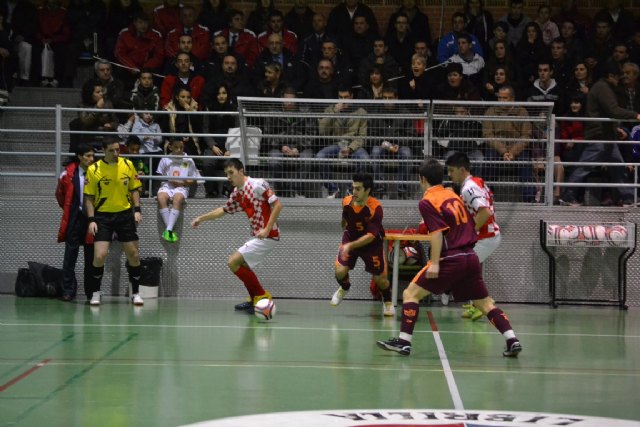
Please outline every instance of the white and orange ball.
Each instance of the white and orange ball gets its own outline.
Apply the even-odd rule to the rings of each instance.
[[[548,224],[547,227],[547,244],[559,244],[559,238],[560,238],[559,234],[560,230],[562,227],[560,225],[554,224]]]
[[[607,240],[611,246],[616,246],[621,247],[626,246],[627,241],[628,237],[628,230],[623,226],[619,225],[615,225],[607,228]]]
[[[403,251],[405,255],[405,260],[404,264],[407,265],[414,265],[418,263],[419,257],[418,250],[412,246],[408,246],[403,248]]]
[[[254,313],[257,318],[261,320],[272,320],[276,313],[276,306],[272,299],[267,298],[263,298],[256,303],[254,307]]]
[[[572,225],[568,225],[563,227],[559,230],[559,234],[558,243],[561,245],[570,245],[578,239],[580,235],[580,230],[578,226]]]

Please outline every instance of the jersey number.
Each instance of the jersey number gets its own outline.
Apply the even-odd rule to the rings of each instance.
[[[359,222],[355,222],[355,224],[357,231],[364,231],[365,228],[364,227],[363,223],[358,221]]]
[[[464,224],[468,223],[468,212],[464,205],[458,200],[453,200],[452,202],[446,205],[446,209],[454,216],[457,225]]]

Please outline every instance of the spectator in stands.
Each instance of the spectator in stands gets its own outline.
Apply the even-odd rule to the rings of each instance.
[[[419,40],[414,43],[414,49],[413,54],[417,54],[426,58],[428,62],[430,57],[431,59],[431,52],[429,47],[425,41]],[[409,69],[410,71],[410,66]]]
[[[64,79],[71,83],[75,74],[78,62],[78,58],[90,59],[97,53],[99,54],[105,50],[104,36],[101,31],[105,26],[107,15],[107,10],[103,0],[71,0],[67,8],[67,18],[70,28],[71,39],[69,43],[68,56],[66,63]]]
[[[613,36],[616,41],[625,42],[634,34],[636,23],[634,20],[634,14],[633,12],[622,7],[622,0],[609,0],[606,2],[607,7],[601,10],[595,15],[594,20],[596,23],[603,20],[609,20],[612,25],[612,32]]]
[[[564,91],[565,95],[565,101],[572,99],[575,95],[582,94],[585,98],[594,82],[592,73],[584,61],[579,61],[574,67],[573,77],[568,82]],[[565,110],[568,110],[568,105],[565,105]]]
[[[160,106],[160,99],[159,88],[154,84],[153,75],[151,71],[147,69],[143,69],[139,74],[136,84],[131,92],[130,101],[134,110],[159,110]]]
[[[385,40],[388,48],[389,54],[400,66],[403,73],[409,71],[411,67],[411,58],[414,53],[415,41],[414,37],[410,34],[409,17],[403,13],[396,13],[394,30],[392,33],[388,33]],[[424,58],[428,58],[429,50]]]
[[[163,0],[163,4],[156,7],[153,11],[153,21],[152,28],[158,31],[163,38],[173,29],[180,25],[181,10],[183,6],[178,0]]]
[[[443,63],[449,60],[452,56],[458,52],[458,37],[465,32],[465,18],[464,14],[460,12],[455,12],[452,17],[452,31],[442,36],[438,44],[437,53],[437,59],[438,63]],[[482,48],[478,39],[474,35],[470,35],[472,42],[472,51],[483,57],[484,55]]]
[[[576,24],[571,20],[566,20],[562,22],[560,29],[561,37],[564,42],[568,60],[573,63],[584,60],[584,44],[583,40],[576,36]]]
[[[309,68],[313,67],[318,61],[322,55],[321,49],[322,47],[322,43],[328,40],[329,36],[326,32],[326,19],[324,15],[320,13],[316,13],[313,17],[312,22],[312,33],[306,37],[303,41],[301,49],[301,60],[305,62]]]
[[[505,86],[515,87],[510,77],[508,69],[502,66],[497,66],[493,74],[489,79],[484,82],[483,89],[481,93],[484,100],[493,102],[497,101],[497,95],[500,89]]]
[[[501,21],[499,21],[494,24],[492,33],[493,37],[489,40],[488,44],[491,51],[495,51],[495,44],[500,41],[505,43],[507,47],[507,51],[510,53],[514,53],[514,49],[509,43],[507,39],[508,29],[508,23]]]
[[[296,55],[298,51],[298,38],[296,34],[284,27],[284,18],[281,11],[274,10],[270,13],[267,25],[267,29],[259,34],[258,41],[261,49],[267,49],[271,35],[276,34],[281,37],[284,48],[294,55]]]
[[[62,267],[63,273],[61,301],[72,302],[76,295],[78,286],[75,271],[80,246],[83,246],[84,264],[84,282],[86,287],[91,269],[91,264],[93,260],[93,235],[87,232],[88,228],[88,220],[83,208],[83,191],[87,169],[94,161],[94,149],[87,145],[81,143],[74,152],[75,156],[67,165],[59,178],[55,193],[57,201],[63,212],[60,227],[58,233],[58,242],[65,242],[65,248]],[[85,291],[88,299],[90,294]]]
[[[339,50],[335,40],[330,39],[322,43],[321,54],[323,59],[327,59],[331,61],[333,65],[335,77],[340,84],[351,85],[353,84],[354,74],[354,69],[349,59]]]
[[[58,87],[60,81],[63,87],[72,87],[72,81],[64,81],[63,77],[66,60],[68,45],[70,38],[70,29],[66,17],[66,9],[60,5],[59,0],[47,0],[44,5],[38,9],[38,31],[36,38],[39,42],[33,52],[34,74],[41,77],[41,87]],[[42,54],[45,49],[53,53],[53,69],[49,69],[49,64],[42,62]]]
[[[186,53],[179,53],[176,57],[176,65],[178,72],[176,75],[171,74],[164,77],[160,90],[160,104],[161,108],[165,108],[167,104],[171,101],[173,95],[178,87],[188,87],[191,97],[197,102],[201,101],[199,100],[205,85],[205,81],[204,77],[192,71],[191,68],[192,64],[190,55]]]
[[[233,9],[229,11],[229,20],[228,27],[220,31],[216,35],[220,34],[224,36],[228,39],[229,46],[233,49],[233,52],[241,55],[249,66],[252,67],[259,53],[260,49],[255,33],[249,30],[245,29],[244,15],[241,11]]]
[[[110,0],[107,17],[104,23],[104,27],[103,32],[105,36],[105,45],[103,51],[103,55],[110,60],[115,60],[114,52],[117,39],[121,30],[128,28],[136,15],[140,14],[143,10],[138,0]]]
[[[180,23],[168,32],[165,37],[165,56],[171,58],[178,54],[180,45],[180,37],[184,34],[192,37],[192,48],[191,55],[201,61],[205,61],[209,58],[210,42],[210,30],[206,27],[197,23],[196,9],[191,6],[186,6],[181,9]]]
[[[13,11],[10,31],[11,33],[11,41],[15,47],[18,64],[17,77],[19,86],[28,86],[32,85],[32,78],[34,75],[32,72],[32,58],[33,46],[37,43],[38,21],[38,13],[36,8],[30,0],[17,0]]]
[[[481,99],[479,91],[475,85],[464,75],[463,67],[460,63],[452,62],[446,66],[446,72],[447,80],[445,85],[439,85],[437,99],[457,101],[480,101]]]
[[[268,163],[268,168],[272,176],[286,179],[282,182],[276,184],[279,195],[286,197],[306,197],[308,185],[300,180],[310,179],[311,163],[307,161],[299,162],[280,160],[284,159],[311,159],[315,156],[313,147],[317,126],[314,119],[301,115],[309,112],[299,103],[290,101],[281,103],[281,115],[269,117],[265,124],[265,134],[268,135],[267,141],[268,145],[268,154],[271,159]],[[283,92],[283,99],[296,99],[296,89],[287,86]]]
[[[104,60],[97,60],[94,64],[94,71],[95,77],[103,87],[103,95],[104,99],[112,104],[115,109],[128,109],[132,107],[129,99],[126,94],[125,88],[123,82],[113,76],[111,62]]]
[[[221,83],[225,83],[230,90],[229,95],[235,104],[239,96],[255,96],[255,90],[250,78],[246,69],[239,69],[238,62],[234,55],[226,55],[223,61],[221,78],[215,80],[211,80],[206,83],[201,99],[204,105],[209,104],[217,95],[216,86]]]
[[[531,22],[525,26],[525,33],[520,40],[516,49],[518,62],[520,69],[521,81],[523,90],[527,91],[537,77],[537,67],[541,60],[548,55],[548,49],[544,44],[542,40],[542,34],[537,23]]]
[[[484,52],[488,52],[491,50],[488,43],[492,36],[494,21],[491,12],[484,9],[484,4],[483,0],[465,0],[464,7],[464,12],[466,24],[465,31],[469,34],[474,35],[478,40],[483,49]]]
[[[485,65],[484,59],[478,54],[473,52],[471,36],[468,34],[461,34],[458,38],[458,52],[449,59],[452,63],[462,64],[462,73],[475,85],[479,86],[482,80],[482,72]]]
[[[452,106],[451,111],[457,118],[456,120],[446,119],[435,123],[435,133],[437,145],[434,145],[434,154],[437,158],[446,160],[456,152],[460,152],[465,153],[470,160],[474,162],[474,171],[478,177],[484,166],[481,162],[484,160],[482,134],[482,125],[479,121],[471,119],[469,107],[461,106]],[[459,120],[460,117],[465,117],[468,119]]]
[[[504,174],[509,171],[510,162],[516,161],[531,161],[530,142],[532,135],[531,121],[521,119],[529,116],[527,110],[519,106],[493,106],[488,108],[485,115],[489,117],[510,117],[517,118],[521,120],[509,120],[493,121],[489,119],[483,122],[483,138],[487,139],[485,153],[487,160],[494,161],[504,161],[504,164],[493,164],[487,166],[487,177],[492,180],[499,179],[504,179]],[[517,165],[516,167],[522,189],[522,202],[531,203],[535,201],[535,188],[530,186],[533,181],[533,173],[531,165]],[[498,102],[510,103],[515,102],[516,98],[513,88],[505,86],[498,91]]]
[[[640,111],[640,68],[637,63],[627,62],[622,67],[621,85],[618,95],[619,97],[618,104],[624,108],[634,111]],[[628,144],[620,145],[620,149],[626,162],[637,162],[632,151],[632,146]],[[624,122],[620,125],[630,131],[638,123],[632,122]]]
[[[502,68],[506,70],[506,74],[508,77],[509,85],[515,88],[518,87],[519,76],[518,71],[519,67],[516,63],[508,46],[506,40],[502,40],[494,42],[493,53],[486,62],[486,64],[483,70],[483,81],[485,84],[484,90],[486,90],[486,83],[494,79],[495,73],[498,68]],[[493,97],[495,97],[495,91],[493,91]],[[488,93],[492,93],[490,90]]]
[[[328,144],[317,153],[316,158],[321,159],[333,158],[363,160],[369,160],[369,155],[364,147],[365,139],[367,135],[367,119],[360,117],[367,114],[364,109],[348,102],[340,102],[327,107],[325,112],[331,116],[319,119],[319,136],[324,137]],[[331,163],[322,161],[320,168],[321,177],[325,182],[324,186],[327,191],[327,198],[336,198],[339,194],[339,189],[337,183],[329,182]],[[353,100],[353,93],[350,86],[342,85],[338,91],[338,100]],[[367,168],[365,162],[357,162],[354,167],[358,171],[363,171]]]
[[[383,38],[377,37],[373,44],[373,50],[367,57],[363,59],[360,65],[358,75],[358,83],[361,85],[365,85],[370,82],[370,73],[374,66],[379,68],[381,72],[381,76],[385,81],[391,79],[395,80],[402,75],[399,65],[392,56],[388,54],[388,49]]]
[[[590,17],[578,11],[577,0],[562,0],[560,12],[551,19],[561,27],[565,22],[569,21],[573,24],[574,30],[579,40],[584,40],[590,31],[591,23]],[[571,52],[570,48],[568,52]]]
[[[539,26],[542,33],[542,38],[545,45],[549,46],[551,42],[560,36],[558,25],[550,19],[550,5],[541,5],[538,7],[537,16],[535,21]]]
[[[603,66],[603,65],[613,52],[615,41],[611,32],[611,20],[605,17],[600,17],[595,22],[595,33],[587,40],[585,52],[585,59],[588,67],[595,73],[595,77],[598,78],[602,74],[598,68]]]
[[[228,114],[237,111],[237,107],[230,96],[230,88],[224,83],[218,83],[214,88],[215,96],[203,106],[205,110],[214,113],[205,116],[207,132],[213,134],[228,135],[230,129],[238,126],[238,114]],[[206,154],[217,156],[228,156],[229,153],[226,148],[227,136],[217,136],[213,137],[205,137],[204,140],[208,148]],[[204,176],[217,176],[222,170],[222,164],[223,160],[217,159],[205,161],[203,166]],[[214,198],[223,193],[224,186],[221,182],[211,181],[205,181],[204,187],[208,198]]]
[[[321,99],[336,99],[338,95],[338,79],[335,77],[333,61],[323,58],[318,61],[316,68],[316,73],[310,76],[304,90],[304,98]]]
[[[281,67],[281,79],[286,85],[294,87],[297,90],[302,90],[306,81],[306,71],[292,53],[283,46],[282,36],[276,33],[269,35],[269,39],[267,49],[263,50],[256,62],[255,69],[256,80],[260,81],[264,78],[266,65],[273,63],[278,63]]]
[[[586,107],[587,117],[600,118],[610,118],[622,120],[633,120],[640,121],[640,113],[622,108],[617,104],[616,91],[620,79],[618,67],[613,64],[608,64],[605,70],[606,76],[597,81],[588,93]],[[600,162],[623,163],[623,158],[617,144],[607,144],[595,142],[586,145],[580,156],[579,162]],[[616,122],[590,122],[585,122],[585,139],[599,141],[614,141],[618,139],[618,127]],[[576,167],[567,180],[570,183],[581,183],[590,174],[592,166]],[[613,185],[624,183],[624,167],[607,167],[607,172]],[[632,205],[634,192],[633,188],[618,187],[620,198],[619,203],[628,206]],[[569,187],[564,190],[561,203],[571,205],[579,205],[574,187]],[[614,202],[606,199],[602,203],[607,205]]]
[[[428,79],[426,71],[427,62],[426,58],[415,53],[412,58],[411,70],[411,74],[405,74],[404,78],[399,81],[398,84],[400,99],[409,99],[428,100],[432,98],[432,86]]]
[[[381,183],[385,164],[378,160],[383,159],[394,159],[399,160],[397,167],[397,176],[393,178],[403,182],[397,186],[398,198],[406,199],[410,196],[406,183],[409,182],[409,174],[410,166],[408,161],[414,157],[413,143],[409,138],[414,137],[413,129],[411,121],[405,118],[408,113],[406,109],[395,102],[398,98],[398,91],[394,86],[385,85],[382,90],[382,99],[387,101],[375,111],[381,115],[386,116],[372,119],[368,128],[368,133],[370,137],[371,155],[374,176],[374,180],[378,186],[375,190],[376,197],[382,199],[388,191]]]
[[[258,96],[274,98],[280,98],[283,96],[286,85],[282,79],[282,66],[278,63],[273,62],[265,65],[264,68],[264,78],[258,83],[257,90]]]
[[[198,18],[198,23],[208,28],[212,35],[219,31],[223,30],[228,24],[228,6],[226,0],[202,0],[202,6]]]
[[[131,134],[137,136],[141,143],[140,153],[151,154],[162,154],[164,148],[163,143],[162,130],[159,124],[154,119],[154,115],[150,113],[142,113],[138,116],[134,115],[133,125],[131,129]],[[154,159],[152,171],[156,169],[159,159]]]
[[[393,38],[396,32],[397,16],[400,14],[404,14],[408,17],[409,31],[411,38],[415,41],[424,41],[427,46],[431,46],[432,42],[431,31],[427,15],[420,11],[416,4],[416,0],[402,0],[400,8],[390,16],[387,28],[386,35],[387,38]],[[429,58],[429,55],[422,55],[426,58]]]
[[[247,68],[246,62],[242,56],[234,52],[230,46],[226,36],[221,33],[219,33],[213,36],[212,43],[213,49],[209,60],[204,67],[204,75],[206,80],[209,81],[219,79],[222,72],[222,66],[224,58],[228,55],[232,55],[236,57],[237,64],[242,70]]]
[[[9,103],[9,93],[12,89],[12,75],[15,68],[14,64],[16,59],[13,53],[13,49],[12,44],[9,38],[9,31],[5,22],[5,18],[2,11],[0,9],[0,107]]]
[[[344,33],[346,28],[353,28],[353,18],[356,16],[364,16],[372,34],[379,35],[379,27],[375,15],[370,7],[358,0],[345,0],[334,7],[331,11],[328,18],[327,29],[329,35],[339,40]]]
[[[148,18],[143,12],[135,17],[131,25],[126,29],[120,32],[115,49],[115,56],[120,64],[128,68],[128,72],[121,74],[126,87],[128,81],[132,81],[141,69],[149,69],[155,71],[159,70],[163,63],[164,51],[162,36],[158,31],[150,29]]]
[[[185,53],[189,55],[191,59],[191,67],[190,69],[193,73],[201,75],[206,78],[208,67],[206,66],[207,62],[202,61],[193,55],[193,40],[191,35],[182,34],[179,38],[178,51],[174,57],[165,56],[164,74],[177,74],[178,70],[176,64],[177,55],[181,53]]]
[[[629,49],[626,43],[620,42],[616,42],[614,45],[613,50],[610,57],[607,59],[607,63],[611,63],[617,65],[620,71],[620,74],[622,74],[622,69],[623,65],[629,61]]]
[[[81,91],[81,102],[78,107],[85,109],[78,113],[78,118],[71,121],[69,125],[70,130],[75,131],[106,132],[116,132],[118,125],[118,121],[115,115],[109,112],[104,112],[88,111],[88,109],[113,109],[113,105],[109,101],[105,101],[103,94],[104,89],[98,80],[88,80],[83,85]],[[96,150],[102,150],[102,145],[103,135],[89,134],[72,134],[70,138],[70,151],[74,153],[78,146],[83,143],[91,145]]]
[[[630,52],[630,62],[640,65],[640,20],[632,37],[628,40],[628,44]]]
[[[198,103],[192,98],[191,93],[187,87],[176,87],[172,100],[163,109],[174,113],[162,116],[164,120],[164,124],[161,127],[164,133],[174,133],[185,134],[202,133],[202,116],[191,114],[177,114],[174,112],[193,112],[198,110]],[[199,136],[180,136],[184,144],[184,150],[188,155],[193,156],[201,155],[203,151],[199,141]]]
[[[561,89],[553,77],[553,70],[551,67],[551,61],[542,59],[538,65],[538,77],[534,82],[526,98],[527,102],[553,102],[554,106],[553,110],[554,114],[559,114],[563,109],[561,101],[562,94]]]
[[[523,14],[523,0],[509,0],[509,10],[499,21],[505,22],[508,25],[507,36],[508,45],[512,48],[517,48],[518,45],[522,37],[524,37],[524,32],[527,25],[531,22],[530,18]]]
[[[383,69],[379,66],[375,65],[369,69],[369,76],[368,83],[362,84],[358,91],[358,99],[366,99],[370,100],[377,99],[383,99],[383,88],[386,83],[386,79],[384,78]]]
[[[585,144],[572,142],[584,140],[584,122],[579,119],[585,116],[585,110],[586,96],[581,93],[576,93],[570,96],[568,111],[564,115],[575,119],[573,121],[559,121],[559,135],[561,140],[570,140],[566,142],[556,142],[554,146],[554,161],[571,162],[578,162]],[[570,176],[576,166],[555,165],[555,178],[556,182],[564,182],[566,176]],[[558,187],[554,189],[554,204],[560,203],[561,189]],[[576,189],[575,194],[581,193],[580,189]]]
[[[268,30],[268,26],[270,19],[270,14],[278,9],[275,8],[274,0],[256,0],[256,5],[253,11],[251,11],[248,17],[246,27],[257,36],[263,32]]]
[[[354,76],[358,75],[359,68],[361,61],[372,51],[374,40],[379,36],[372,33],[369,28],[365,17],[357,14],[353,19],[351,32],[345,32],[342,41],[342,51],[349,60],[353,68]]]
[[[574,63],[567,58],[567,52],[563,38],[556,38],[551,44],[551,64],[555,80],[562,89],[566,88],[569,81],[573,74]]]
[[[308,0],[293,0],[293,6],[285,16],[284,21],[285,27],[292,31],[297,35],[299,43],[299,47],[298,51],[301,52],[302,43],[305,38],[313,33],[313,20],[315,13],[308,5]]]

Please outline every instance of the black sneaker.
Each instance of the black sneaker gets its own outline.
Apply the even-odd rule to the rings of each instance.
[[[377,341],[377,345],[381,348],[390,351],[395,351],[401,354],[406,356],[410,355],[411,349],[411,345],[405,341],[401,340],[398,338],[392,338],[386,341]]]
[[[508,343],[506,348],[503,352],[503,356],[506,357],[510,357],[517,358],[519,353],[522,351],[522,346],[520,342],[516,340],[509,345]]]
[[[248,301],[245,301],[245,302],[238,304],[237,303],[234,307],[235,310],[240,311],[244,311],[253,310],[253,306],[252,302]]]

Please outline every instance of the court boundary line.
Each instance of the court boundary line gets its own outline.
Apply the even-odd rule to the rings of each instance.
[[[450,365],[444,347],[444,345],[440,337],[437,324],[432,312],[427,310],[427,315],[433,338],[435,342],[443,372],[449,389],[449,393],[454,405],[454,409],[464,411],[464,407],[461,396],[459,391]]]
[[[313,327],[285,326],[277,326],[272,322],[251,326],[229,325],[184,325],[162,324],[95,324],[73,323],[10,323],[0,322],[0,327],[53,327],[57,328],[64,327],[95,328],[172,328],[176,329],[180,328],[209,329],[262,329],[267,328],[283,330],[292,330],[327,331],[327,328]],[[572,333],[554,333],[522,332],[518,331],[518,336],[557,336],[580,337],[617,338],[640,338],[640,335],[598,334]],[[469,331],[439,330],[440,335],[441,334],[495,335],[495,330],[489,331]],[[390,332],[392,329],[344,328],[340,328],[337,330],[348,332]],[[432,330],[416,330],[413,334],[431,334]]]

